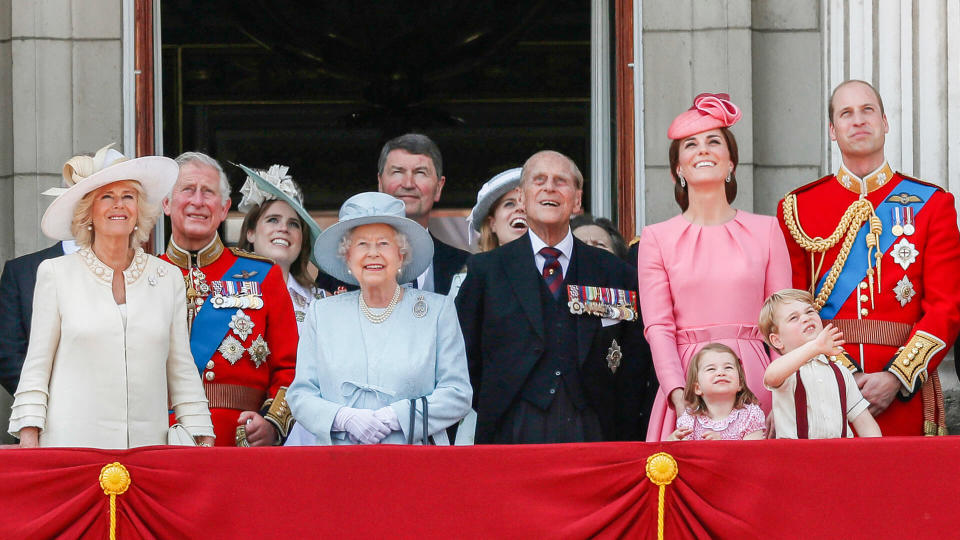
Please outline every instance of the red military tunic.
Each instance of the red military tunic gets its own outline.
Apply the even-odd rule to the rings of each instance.
[[[276,427],[281,438],[285,437],[292,421],[283,396],[294,377],[298,339],[297,324],[292,303],[279,267],[272,265],[260,285],[262,307],[257,308],[258,301],[242,310],[253,327],[236,330],[229,327],[208,330],[208,339],[214,340],[214,352],[201,371],[216,436],[216,446],[235,446],[239,414],[246,410],[257,411]],[[243,281],[243,275],[225,275],[240,257],[266,260],[239,250],[225,249],[218,236],[206,247],[193,256],[171,242],[162,258],[178,266],[184,275],[188,291],[188,317],[192,326],[194,318],[192,293],[196,289],[201,299],[200,311],[215,308],[209,304],[213,287],[203,291],[202,281],[211,286],[216,281]],[[190,272],[192,256],[203,276],[202,280]],[[273,405],[279,391],[280,399]],[[191,335],[191,341],[198,337]]]
[[[832,318],[845,335],[846,351],[858,365],[848,367],[870,373],[887,370],[901,381],[901,392],[876,419],[884,435],[918,435],[937,431],[935,425],[924,425],[924,400],[931,408],[935,402],[933,384],[926,384],[929,373],[934,373],[960,328],[960,236],[953,196],[940,188],[893,172],[886,163],[862,180],[842,168],[836,174],[824,177],[792,192],[778,205],[778,218],[783,228],[792,262],[795,288],[810,290],[813,272],[820,268],[815,278],[818,282],[828,275],[842,249],[846,234],[835,236],[836,244],[827,249],[821,266],[819,253],[815,253],[813,270],[810,251],[800,244],[830,238],[850,206],[861,198],[861,191],[876,213],[882,232],[894,241],[882,254],[872,285],[866,267],[876,265],[876,248],[866,258],[867,264],[844,264],[841,272],[852,285],[852,292],[842,296],[840,285],[832,292],[822,313],[825,319]],[[907,205],[923,205],[907,211]],[[903,220],[911,216],[910,227]],[[854,219],[856,230],[862,221]]]

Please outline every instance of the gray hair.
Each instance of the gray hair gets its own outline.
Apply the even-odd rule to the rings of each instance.
[[[564,154],[553,150],[542,150],[529,157],[522,166],[521,175],[521,181],[520,186],[523,187],[529,179],[530,169],[535,160],[548,155],[554,155],[567,161],[570,168],[570,172],[573,176],[576,189],[582,190],[584,185],[584,178],[576,163],[570,158]]]
[[[213,168],[218,174],[220,183],[221,203],[224,204],[230,199],[231,189],[228,179],[223,169],[217,160],[208,155],[201,152],[189,151],[181,154],[174,159],[181,168],[188,164],[207,166]],[[176,184],[171,189],[167,196],[168,200],[172,196],[173,190]]]
[[[416,133],[409,133],[390,140],[382,147],[378,162],[378,174],[383,174],[388,154],[394,150],[403,150],[411,154],[418,155],[424,155],[430,158],[435,168],[437,179],[443,176],[442,171],[443,167],[441,154],[439,149],[435,142],[425,135]]]
[[[391,226],[395,233],[396,240],[400,254],[403,256],[401,264],[401,271],[412,261],[412,252],[408,238],[405,234],[397,230]],[[337,256],[346,263],[347,255],[354,230],[356,228],[348,230],[341,238],[337,250]]]

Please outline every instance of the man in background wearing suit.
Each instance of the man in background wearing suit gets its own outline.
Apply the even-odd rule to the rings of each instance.
[[[76,245],[71,241],[58,243],[48,248],[9,260],[5,263],[0,282],[0,382],[5,390],[12,395],[16,389],[28,344],[30,333],[34,292],[36,280],[37,268],[42,261],[76,251]]]
[[[477,416],[476,443],[548,443],[618,440],[644,440],[651,398],[656,389],[648,344],[644,340],[636,299],[637,275],[631,267],[610,253],[574,239],[569,226],[569,217],[580,208],[584,178],[572,160],[556,151],[545,151],[532,155],[523,166],[520,185],[529,228],[528,234],[493,251],[475,255],[468,263],[467,276],[455,301],[465,341]]]
[[[409,133],[390,140],[381,149],[378,164],[378,190],[402,200],[405,204],[407,217],[428,228],[429,217],[434,204],[439,201],[445,181],[442,171],[442,158],[439,148],[429,137],[421,134]],[[433,264],[410,285],[421,289],[445,295],[449,292],[452,277],[463,268],[470,253],[439,241],[431,232],[434,245]],[[332,292],[345,285],[321,272],[317,280],[317,286]]]

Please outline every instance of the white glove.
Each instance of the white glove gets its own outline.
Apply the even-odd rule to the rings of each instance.
[[[352,441],[364,444],[376,444],[383,440],[390,432],[389,428],[381,421],[375,417],[373,410],[344,407],[338,411],[334,420],[333,429],[339,431],[346,431]]]
[[[400,431],[401,429],[398,416],[393,408],[389,406],[374,411],[374,417],[378,419],[392,431]]]

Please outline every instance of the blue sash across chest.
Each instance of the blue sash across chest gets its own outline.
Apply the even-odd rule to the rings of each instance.
[[[223,339],[230,329],[229,324],[233,315],[237,312],[237,308],[214,308],[208,300],[202,307],[193,322],[190,340],[191,351],[198,369],[202,373]],[[229,277],[235,275],[245,275],[244,281],[262,283],[269,271],[272,265],[265,261],[238,257],[234,264],[225,272],[222,279],[226,282]]]
[[[869,231],[869,222],[865,222],[859,230],[844,266],[830,295],[820,312],[821,317],[827,319],[834,318],[861,281],[867,276],[866,272],[871,263],[865,238]],[[919,214],[937,188],[901,177],[900,182],[891,190],[890,195],[905,193],[916,196],[921,200],[904,205],[886,199],[875,208],[875,212],[883,224],[882,231],[879,240],[879,252],[886,254],[898,237],[891,232],[892,222],[891,208],[898,206],[912,206],[915,215]],[[817,284],[817,292],[821,291],[826,279],[826,274]]]

